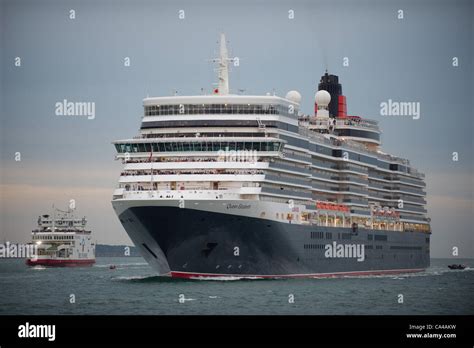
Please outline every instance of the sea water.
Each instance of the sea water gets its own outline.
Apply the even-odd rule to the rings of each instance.
[[[304,314],[327,315],[362,314],[414,315],[431,314],[474,314],[474,259],[432,259],[430,268],[423,272],[407,274],[319,279],[242,279],[235,277],[220,277],[210,280],[187,280],[158,277],[142,258],[132,257],[111,258],[101,257],[93,267],[77,268],[62,268],[28,267],[23,259],[0,259],[0,315],[101,314],[193,315],[228,314]],[[466,270],[448,270],[447,265],[453,263],[467,265]]]

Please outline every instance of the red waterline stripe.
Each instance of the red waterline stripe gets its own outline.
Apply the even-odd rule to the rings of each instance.
[[[388,274],[413,273],[424,271],[424,269],[396,269],[394,270],[385,270],[363,271],[346,272],[326,273],[303,274],[285,275],[259,275],[237,274],[223,274],[205,273],[183,272],[179,272],[171,271],[170,273],[171,277],[180,278],[185,278],[185,279],[201,277],[204,278],[226,277],[230,277],[269,278],[325,278],[347,276],[381,275]]]

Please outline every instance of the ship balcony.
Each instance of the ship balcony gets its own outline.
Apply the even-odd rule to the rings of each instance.
[[[400,191],[404,193],[406,192],[407,193],[415,194],[421,196],[426,196],[426,193],[422,190],[424,189],[418,188],[400,187],[394,186],[393,189],[395,191]]]
[[[399,209],[397,209],[401,212],[404,211],[402,212],[415,213],[425,214],[427,213],[427,209],[422,206],[404,205],[404,207]]]
[[[401,200],[406,203],[410,203],[418,205],[426,205],[427,203],[425,199],[423,198],[412,196],[401,196],[397,194],[396,193],[393,197],[393,199],[398,200],[402,199]]]
[[[426,200],[422,197],[399,195],[398,193],[392,192],[388,192],[386,193],[374,191],[370,190],[369,193],[370,198],[380,200],[397,202],[401,200],[405,203],[412,203],[418,205],[426,205]]]
[[[365,199],[349,198],[345,198],[341,201],[347,205],[358,205],[367,206],[368,204],[368,203],[367,199],[363,200]]]
[[[290,184],[311,188],[311,183],[309,179],[310,178],[304,179],[303,179],[296,177],[292,178],[284,176],[280,176],[271,174],[266,174],[265,177],[265,181],[270,182],[274,182],[281,183],[289,185]]]
[[[410,189],[395,187],[393,187],[385,185],[380,185],[372,183],[369,185],[369,189],[377,191],[383,191],[382,194],[385,192],[385,194],[406,194],[411,196],[406,196],[411,198],[412,196],[411,195],[424,198],[426,195],[425,191],[414,189]]]
[[[283,159],[284,158],[286,159],[293,160],[303,162],[306,164],[310,164],[311,162],[311,156],[306,156],[299,154],[292,153],[286,152],[282,152],[281,154]]]
[[[309,168],[303,167],[305,168],[293,166],[292,165],[279,162],[270,162],[268,169],[277,169],[288,172],[293,173],[297,175],[302,175],[307,176],[311,175],[311,172]]]
[[[411,178],[407,178],[407,177],[396,174],[377,174],[373,172],[370,172],[369,177],[370,180],[379,180],[387,182],[389,184],[400,184],[414,186],[422,189],[427,186],[423,179]]]
[[[345,186],[347,187],[331,187],[331,190],[336,192],[334,193],[345,194],[354,194],[366,196],[368,195],[368,191],[367,188],[363,188],[350,186]]]
[[[314,167],[323,168],[332,169],[333,165],[334,167],[334,162],[324,162],[313,157],[312,156],[311,162],[311,166]]]
[[[307,191],[301,192],[303,191],[297,191],[289,188],[287,189],[283,187],[277,188],[275,187],[266,186],[262,187],[262,193],[267,193],[273,195],[281,196],[286,197],[290,197],[296,199],[302,199],[311,200],[311,194],[309,190]]]
[[[354,172],[357,174],[362,174],[367,175],[368,173],[368,168],[360,166],[358,166],[348,163],[342,163],[335,165],[332,166],[332,169],[338,170],[342,172]]]
[[[313,172],[313,177],[312,175],[311,180],[318,181],[316,180],[328,182],[327,181],[334,183],[344,183],[357,185],[364,186],[368,186],[368,180],[361,177],[351,176],[341,176],[333,174],[318,172]]]
[[[400,220],[413,220],[428,223],[430,222],[429,218],[422,216],[418,216],[404,215],[403,212],[400,216]]]
[[[415,185],[422,187],[424,187],[426,186],[425,181],[424,183],[422,179],[412,178],[408,178],[404,176],[400,176],[397,178],[393,178],[393,180],[397,180],[403,183]]]

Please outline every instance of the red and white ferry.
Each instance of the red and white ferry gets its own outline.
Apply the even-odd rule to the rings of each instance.
[[[45,266],[89,266],[95,263],[95,244],[92,239],[91,231],[86,230],[87,221],[85,217],[77,218],[74,215],[74,210],[70,209],[63,211],[53,207],[53,211],[52,215],[41,215],[38,219],[38,227],[32,231],[32,242],[37,245],[38,255],[34,258],[27,259],[26,263],[30,266],[34,266],[38,265]]]

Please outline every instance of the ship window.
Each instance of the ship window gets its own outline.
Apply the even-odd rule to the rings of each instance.
[[[136,152],[147,153],[152,151],[157,152],[188,151],[214,151],[214,152],[225,149],[241,151],[245,150],[266,151],[279,151],[283,143],[262,141],[260,142],[177,142],[153,143],[125,144],[117,144],[116,148],[120,153],[129,152],[138,153]]]
[[[278,114],[285,115],[290,117],[298,114],[298,110],[293,109],[293,113],[290,113],[288,105],[248,104],[203,104],[199,105],[191,104],[167,105],[152,105],[144,107],[144,115],[147,116],[175,115],[182,114]]]

